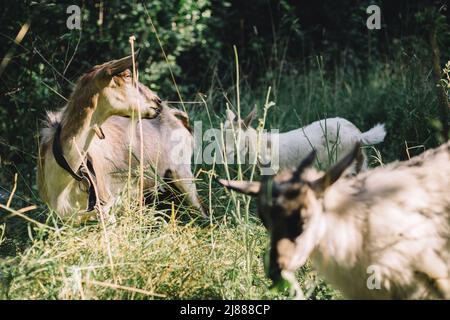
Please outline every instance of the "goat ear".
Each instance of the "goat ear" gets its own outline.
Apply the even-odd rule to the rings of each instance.
[[[257,110],[256,105],[253,109],[247,116],[244,120],[244,125],[247,127],[249,127],[252,122],[256,116],[257,112]]]
[[[237,191],[237,192],[252,196],[255,196],[259,194],[261,184],[260,182],[244,181],[230,181],[222,179],[219,179],[219,183],[223,185],[225,187],[229,189]]]
[[[295,172],[294,177],[299,178],[300,175],[304,170],[305,169],[313,165],[314,162],[316,158],[316,151],[314,148],[308,155],[307,157],[303,159],[299,166],[297,168]]]
[[[177,109],[171,109],[172,112],[176,118],[180,120],[185,128],[191,133],[193,132],[193,130],[189,122],[189,117],[187,113]]]
[[[340,160],[332,167],[320,178],[312,182],[311,185],[314,191],[320,193],[337,181],[345,170],[352,164],[355,159],[361,157],[361,145],[358,141],[354,146],[352,150],[344,157]]]
[[[227,109],[226,111],[227,121],[228,119],[231,123],[235,118],[236,117],[234,113],[234,112],[229,109]]]

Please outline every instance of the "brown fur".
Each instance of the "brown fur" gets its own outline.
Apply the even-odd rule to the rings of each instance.
[[[170,150],[170,141],[166,143],[164,139],[170,139],[172,131],[185,127],[187,116],[183,112],[184,120],[176,118],[177,112],[167,106],[163,107],[161,99],[147,87],[139,83],[135,86],[131,78],[131,73],[128,69],[131,65],[131,56],[122,59],[108,62],[93,68],[79,79],[65,107],[55,113],[48,113],[41,135],[38,164],[38,186],[41,197],[63,218],[71,217],[73,213],[81,214],[87,202],[87,196],[82,183],[78,183],[63,169],[55,161],[52,150],[52,145],[56,127],[61,124],[61,143],[65,157],[73,171],[77,171],[84,163],[81,153],[89,153],[97,178],[98,198],[110,199],[107,208],[111,206],[124,184],[123,176],[116,176],[115,171],[128,169],[128,151],[130,140],[135,142],[132,147],[134,154],[139,154],[135,138],[131,139],[129,128],[132,120],[123,117],[137,117],[139,108],[143,118],[149,118],[154,120],[142,119],[144,135],[144,165],[153,165],[159,158],[163,159],[159,166],[171,168],[175,176],[192,181],[189,153],[193,147],[191,144],[186,145],[186,156],[182,165],[173,164],[167,154]],[[197,208],[201,209],[193,182],[179,182],[182,191],[188,191],[189,199]],[[105,134],[105,140],[99,140],[94,129],[100,128]],[[177,131],[179,135],[183,136],[190,141],[192,137],[189,132]],[[154,181],[144,181],[147,187],[153,185]],[[133,168],[137,167],[137,161],[132,161]],[[133,132],[133,136],[139,136],[139,132]]]

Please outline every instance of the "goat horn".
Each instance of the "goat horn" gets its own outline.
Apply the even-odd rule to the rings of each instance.
[[[305,159],[303,159],[299,166],[297,168],[294,174],[294,177],[298,179],[303,170],[311,166],[316,158],[316,153],[317,153],[315,149],[313,149],[308,155]]]

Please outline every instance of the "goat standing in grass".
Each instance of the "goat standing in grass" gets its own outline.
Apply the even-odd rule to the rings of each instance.
[[[191,204],[202,210],[197,194],[190,166],[193,149],[193,138],[187,127],[187,115],[181,111],[170,108],[163,104],[156,94],[142,84],[133,84],[131,70],[132,56],[112,61],[95,67],[79,79],[65,107],[56,113],[48,113],[48,121],[41,133],[38,167],[38,186],[41,197],[62,219],[78,221],[95,213],[94,207],[99,200],[104,204],[103,208],[106,213],[127,183],[129,163],[129,149],[131,144],[132,154],[139,154],[140,137],[137,129],[130,135],[131,121],[132,114],[137,118],[139,109],[142,116],[144,147],[144,166],[153,168],[159,176],[171,176],[177,188],[186,193]],[[155,177],[145,178],[145,187],[148,191],[155,184]],[[133,156],[131,169],[135,170],[140,162]]]
[[[347,167],[361,155],[359,146],[325,173],[320,173],[310,167],[314,160],[314,153],[310,154],[295,171],[284,171],[274,177],[263,176],[261,182],[230,181],[220,180],[224,186],[258,198],[258,212],[271,237],[269,277],[276,281],[280,280],[282,271],[292,272],[304,264],[309,257],[313,264],[324,277],[338,288],[347,298],[380,299],[450,299],[450,141],[443,145],[404,162],[397,162],[362,173],[355,177],[340,177]]]
[[[278,143],[278,161],[280,169],[292,169],[314,149],[317,153],[317,159],[320,164],[329,164],[333,163],[342,155],[350,151],[357,141],[364,145],[372,145],[380,143],[384,140],[386,133],[383,124],[379,124],[366,132],[362,132],[351,122],[343,118],[336,117],[319,120],[301,128],[278,134],[269,134],[263,133],[266,137],[259,139],[260,143],[265,142],[272,148]],[[224,130],[232,130],[241,135],[240,151],[242,154],[247,141],[249,154],[256,154],[255,148],[259,147],[259,150],[264,150],[263,146],[258,146],[258,131],[250,126],[256,115],[256,108],[249,115],[242,120],[236,120],[236,116],[231,110],[227,110],[227,119],[224,124]],[[353,169],[354,173],[368,169],[367,158],[363,150],[363,156],[360,162],[356,163]],[[227,149],[227,155],[229,156],[233,149]]]

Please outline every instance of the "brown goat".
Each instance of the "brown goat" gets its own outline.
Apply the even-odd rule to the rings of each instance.
[[[359,145],[326,173],[320,173],[311,168],[315,156],[312,152],[295,171],[285,171],[274,177],[264,176],[261,182],[231,181],[220,180],[224,186],[242,193],[257,197],[259,214],[271,237],[269,277],[276,281],[280,280],[283,271],[293,272],[310,258],[320,274],[342,291],[346,298],[373,299],[423,299],[450,298],[450,142],[404,162],[397,162],[362,173],[355,177],[340,177],[355,159],[361,156]]]
[[[130,117],[134,114],[136,119],[139,110],[142,118],[144,154],[143,162],[147,168],[153,167],[156,174],[163,177],[169,172],[177,189],[187,194],[189,202],[203,212],[202,206],[199,202],[192,172],[190,167],[193,150],[193,137],[186,127],[187,115],[183,112],[170,108],[162,103],[158,96],[145,86],[133,83],[130,69],[133,60],[130,56],[119,60],[114,60],[95,67],[79,79],[65,107],[56,113],[48,113],[48,119],[45,127],[41,132],[38,168],[38,186],[41,197],[64,220],[80,221],[80,217],[91,216],[95,212],[91,205],[92,185],[96,187],[95,196],[104,203],[102,207],[107,213],[121,192],[127,181],[128,159],[130,145],[133,154],[139,154],[140,138],[138,131],[130,132],[133,123]],[[145,179],[145,186],[147,190],[155,184],[155,176]],[[138,168],[138,161],[133,158],[132,169]],[[178,154],[174,154],[174,149],[178,150]]]

